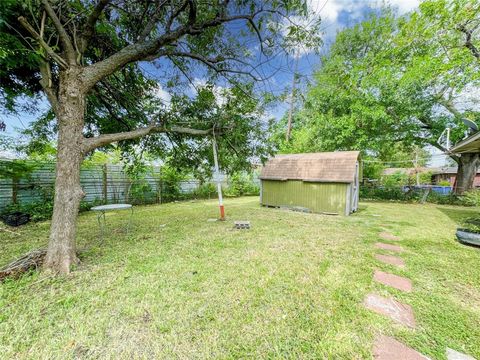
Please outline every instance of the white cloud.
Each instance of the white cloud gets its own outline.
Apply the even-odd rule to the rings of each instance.
[[[378,0],[363,0],[359,1],[347,0],[309,0],[308,5],[311,16],[320,16],[322,20],[322,28],[324,32],[323,37],[325,44],[334,40],[336,32],[346,26],[350,26],[361,20],[365,13],[366,7],[374,8],[378,8],[382,6],[382,1]],[[402,15],[417,8],[421,0],[387,0],[387,4],[391,5],[398,10],[399,15]],[[302,56],[309,52],[303,52],[301,55]],[[345,23],[347,17],[347,23]]]
[[[341,0],[309,0],[309,8],[311,12],[320,15],[325,20],[329,22],[336,22],[341,11],[345,11],[350,13],[354,16],[356,15],[361,16],[361,9],[367,6],[374,8],[380,7],[383,3],[380,1],[363,1]],[[386,2],[399,9],[399,14],[403,14],[412,10],[418,7],[420,0],[391,0]]]
[[[171,101],[171,94],[164,89],[163,88],[161,85],[158,85],[157,89],[155,89],[155,96],[162,100],[162,102],[166,105],[164,106],[169,106]]]
[[[212,91],[215,97],[216,101],[216,103],[220,106],[224,105],[227,101],[227,96],[230,91],[230,89],[229,88],[216,85],[213,85],[213,87]],[[198,90],[202,88],[207,86],[207,80],[202,78],[195,78],[190,86],[192,90],[193,93],[197,93]]]
[[[413,10],[419,6],[420,1],[418,0],[391,0],[390,3],[394,6],[398,8],[400,14],[404,14],[405,13]]]

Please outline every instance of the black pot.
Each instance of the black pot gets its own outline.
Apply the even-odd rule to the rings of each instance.
[[[16,212],[9,214],[2,217],[3,222],[8,225],[14,227],[15,227],[28,223],[30,220],[30,216],[31,215],[20,212]]]
[[[456,232],[456,236],[459,242],[466,244],[480,246],[480,235],[479,233],[471,232],[467,229],[458,228]]]

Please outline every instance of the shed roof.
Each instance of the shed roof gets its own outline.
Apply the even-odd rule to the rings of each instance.
[[[260,179],[269,180],[299,180],[315,182],[333,182],[350,183],[354,181],[356,170],[356,164],[359,158],[360,153],[357,151],[347,151],[343,152],[334,152],[312,153],[298,154],[278,155],[268,161],[263,167],[260,175]]]

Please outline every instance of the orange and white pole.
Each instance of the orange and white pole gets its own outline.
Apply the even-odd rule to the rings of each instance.
[[[223,221],[225,220],[225,212],[223,202],[222,191],[220,177],[220,173],[218,161],[217,146],[215,138],[215,136],[213,136],[213,152],[214,158],[215,172],[217,180],[217,189],[219,202],[220,214],[220,220]]]

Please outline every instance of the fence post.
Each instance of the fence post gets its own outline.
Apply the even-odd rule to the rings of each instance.
[[[19,179],[17,177],[13,177],[12,182],[12,202],[13,204],[17,204],[17,199],[19,183]]]
[[[162,169],[160,166],[158,169],[158,176],[157,193],[157,204],[161,204],[162,202],[162,186],[163,182],[162,177]]]
[[[162,204],[163,186],[163,181],[160,177],[159,182],[159,204]]]
[[[107,169],[107,165],[105,162],[102,167],[102,188],[103,200],[105,204],[108,202],[108,196]]]

